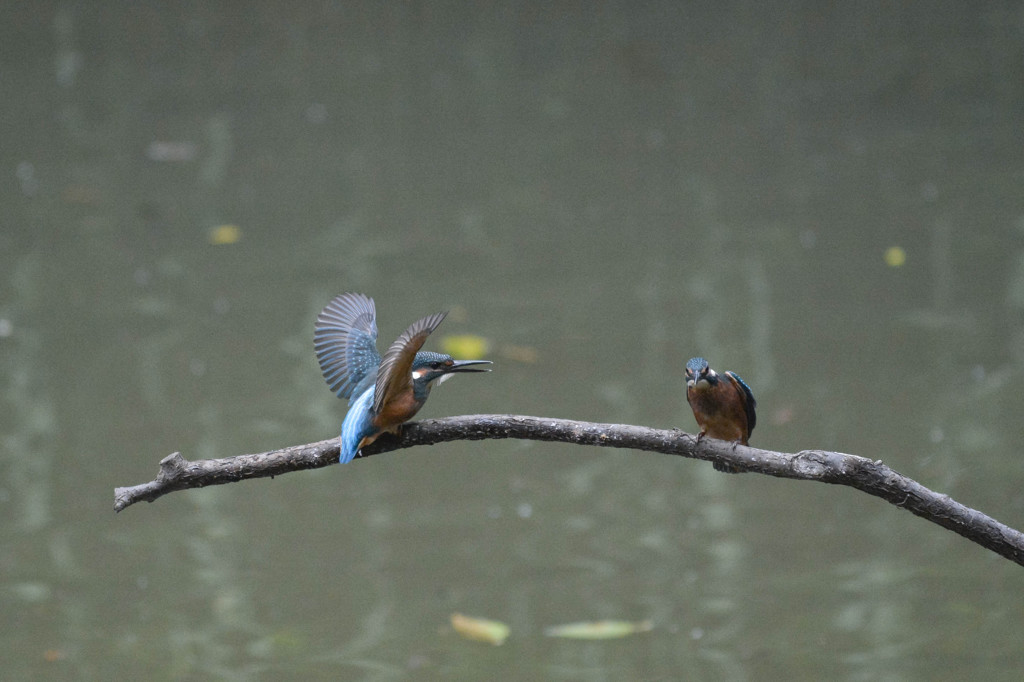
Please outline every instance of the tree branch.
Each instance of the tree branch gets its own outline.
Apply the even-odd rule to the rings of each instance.
[[[746,447],[712,439],[697,440],[694,436],[678,430],[663,430],[631,425],[608,424],[512,415],[472,415],[407,423],[400,436],[384,435],[361,452],[360,459],[398,449],[450,441],[515,438],[651,451],[709,461],[735,469],[772,476],[850,486],[879,498],[950,530],[1024,567],[1024,534],[894,471],[881,462],[838,452],[807,450],[792,454]],[[318,468],[336,464],[339,453],[338,438],[262,453],[210,460],[188,461],[177,452],[161,460],[158,476],[153,482],[115,489],[115,511],[119,512],[138,501],[151,502],[170,492],[282,474],[297,470]]]

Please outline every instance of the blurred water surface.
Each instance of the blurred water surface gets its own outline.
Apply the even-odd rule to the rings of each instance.
[[[511,441],[460,443],[394,453],[340,467],[178,494],[113,515],[112,488],[151,480],[163,455],[226,457],[334,436],[346,409],[323,386],[311,348],[314,316],[333,295],[350,289],[376,297],[383,346],[420,315],[452,309],[439,334],[476,333],[492,341],[493,374],[458,378],[436,391],[423,416],[495,411],[694,429],[682,392],[682,363],[697,353],[747,379],[761,404],[753,444],[785,451],[824,447],[875,458],[1015,527],[1024,526],[1020,372],[1024,366],[1024,4],[933,3],[926,6],[727,3],[708,9],[685,3],[208,3],[183,9],[118,2],[42,2],[0,8],[3,103],[0,255],[0,653],[6,679],[468,680],[871,679],[1018,679],[1024,662],[1022,569],[932,525],[855,491],[748,475],[721,476],[702,463],[648,454]],[[545,625],[601,619],[652,620],[654,630],[614,642],[545,639]],[[507,621],[513,634],[502,648],[461,640],[446,624],[455,611]]]

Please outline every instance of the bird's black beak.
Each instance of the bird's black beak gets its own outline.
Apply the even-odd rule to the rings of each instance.
[[[489,369],[479,369],[471,366],[487,364],[492,364],[492,361],[482,360],[464,360],[462,361],[454,361],[452,366],[446,369],[446,373],[469,372],[483,372],[492,371]]]

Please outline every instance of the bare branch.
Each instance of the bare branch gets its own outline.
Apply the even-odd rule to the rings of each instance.
[[[631,425],[607,424],[513,415],[469,415],[405,424],[401,436],[384,435],[363,450],[360,459],[398,449],[451,441],[513,438],[642,450],[711,461],[729,468],[773,476],[849,486],[878,497],[952,531],[1024,567],[1024,534],[926,487],[879,462],[848,454],[811,449],[792,454],[758,449],[710,439],[700,439],[678,430],[663,430]],[[162,459],[156,481],[115,489],[115,512],[139,501],[153,501],[170,492],[329,466],[338,462],[338,438],[262,453],[210,460],[188,461],[177,452]]]

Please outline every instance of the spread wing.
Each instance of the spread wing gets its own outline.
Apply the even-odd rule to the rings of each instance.
[[[744,407],[747,419],[747,433],[748,437],[753,432],[756,421],[756,401],[750,389],[740,376],[731,371],[727,371],[723,373],[729,377],[738,388],[744,397]]]
[[[386,351],[380,364],[376,379],[373,410],[375,414],[380,414],[382,406],[395,396],[401,395],[404,391],[411,390],[412,381],[411,368],[416,354],[423,345],[426,339],[443,320],[448,313],[444,312],[425,317],[412,324]]]
[[[376,347],[377,330],[375,320],[375,306],[372,298],[356,293],[345,293],[334,298],[317,317],[314,336],[314,348],[324,378],[331,390],[340,398],[350,398],[361,393],[375,381],[381,358]]]

